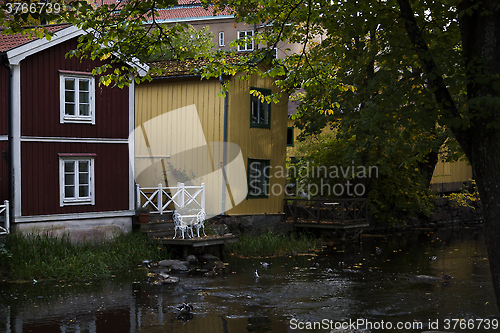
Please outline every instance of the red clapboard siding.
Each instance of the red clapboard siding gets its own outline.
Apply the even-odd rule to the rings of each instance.
[[[0,135],[8,135],[8,93],[9,73],[8,69],[0,63]]]
[[[0,205],[3,204],[4,200],[8,200],[8,162],[2,157],[1,152],[4,151],[8,152],[8,141],[0,141]]]
[[[129,209],[129,192],[128,183],[129,169],[128,144],[80,143],[25,142],[21,143],[22,157],[22,216],[93,212],[104,211],[125,210]],[[59,153],[95,153],[95,190],[96,196],[95,205],[80,205],[59,207]]]
[[[127,86],[122,89],[97,85],[99,77],[96,77],[95,108],[96,124],[60,124],[59,85],[59,70],[90,72],[94,68],[104,63],[98,60],[82,59],[65,57],[67,52],[77,47],[77,37],[32,55],[23,60],[21,66],[21,95],[22,136],[104,138],[127,138],[129,133],[128,125],[129,99]]]

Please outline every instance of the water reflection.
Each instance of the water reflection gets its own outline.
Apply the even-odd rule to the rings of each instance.
[[[0,332],[14,333],[39,332],[87,332],[91,333],[116,332],[145,333],[166,332],[290,332],[289,323],[293,317],[298,322],[320,322],[324,319],[337,323],[364,318],[373,322],[383,321],[421,323],[421,329],[398,330],[398,332],[415,332],[430,329],[429,322],[451,318],[498,318],[498,312],[491,282],[482,228],[463,228],[458,230],[447,229],[436,232],[422,231],[388,237],[365,235],[362,244],[331,244],[319,256],[307,255],[267,259],[272,264],[270,269],[261,268],[258,259],[231,259],[224,275],[211,278],[201,275],[178,274],[182,282],[171,286],[149,285],[143,267],[110,280],[87,283],[50,283],[0,284]],[[184,302],[194,304],[193,318],[178,318],[174,307]],[[446,282],[439,278],[441,270],[454,277]],[[259,269],[260,279],[254,279],[253,273],[255,269]],[[474,328],[474,332],[492,332]],[[374,332],[387,332],[391,330],[372,330]],[[422,279],[423,275],[437,278]],[[428,260],[435,255],[437,260]]]

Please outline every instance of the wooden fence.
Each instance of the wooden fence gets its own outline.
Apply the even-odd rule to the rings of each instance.
[[[157,213],[162,214],[167,213],[171,213],[176,209],[185,207],[205,210],[205,184],[203,183],[199,186],[187,186],[183,183],[178,183],[176,187],[164,187],[161,183],[156,187],[141,187],[136,183],[136,208],[142,207],[148,209],[150,213]]]
[[[4,204],[5,205],[0,205],[0,235],[7,234],[9,233],[10,225],[9,216],[10,218],[9,209],[9,201],[5,199]],[[3,226],[1,225],[3,222]],[[2,216],[3,213],[3,218]]]

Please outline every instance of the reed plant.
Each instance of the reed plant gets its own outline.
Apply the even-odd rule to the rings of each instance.
[[[72,242],[68,236],[57,237],[47,233],[41,235],[31,234],[12,233],[6,237],[4,251],[0,253],[0,266],[2,270],[3,279],[14,280],[36,280],[40,279],[61,280],[88,280],[111,276],[116,270],[125,270],[137,267],[144,259],[155,260],[163,259],[167,257],[166,249],[159,243],[152,243],[145,235],[138,233],[122,233],[109,240],[99,240]]]
[[[320,249],[322,244],[322,239],[315,238],[307,234],[299,234],[293,233],[289,236],[269,231],[258,235],[243,234],[239,237],[239,241],[234,243],[229,243],[225,245],[225,249],[229,254],[240,257],[262,257],[279,256],[316,251]]]

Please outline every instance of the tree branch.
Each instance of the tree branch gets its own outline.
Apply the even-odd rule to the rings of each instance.
[[[446,85],[442,76],[439,72],[438,67],[425,41],[421,30],[418,25],[412,8],[408,0],[397,0],[399,4],[401,17],[405,20],[405,29],[413,45],[417,50],[418,57],[422,65],[423,70],[427,77],[429,89],[433,92],[437,102],[445,112],[446,119],[461,118],[461,115]],[[464,138],[466,137],[467,131],[461,128],[451,126],[452,131],[460,142],[465,142]],[[465,150],[468,147],[461,147]]]

